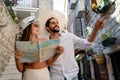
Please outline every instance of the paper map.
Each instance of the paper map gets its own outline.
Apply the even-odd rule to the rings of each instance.
[[[21,60],[20,58],[21,62],[41,62],[46,60],[54,56],[56,52],[56,48],[59,44],[60,40],[59,39],[55,39],[53,40],[49,40],[44,42],[40,42],[36,43],[31,41],[16,41],[16,48],[21,50],[24,54],[21,58]]]

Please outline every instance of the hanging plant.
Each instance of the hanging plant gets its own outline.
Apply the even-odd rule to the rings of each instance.
[[[16,3],[17,5],[17,0],[5,0],[4,2],[9,12],[12,17],[13,21],[16,23],[18,23],[18,18],[15,14],[12,8],[12,5],[13,7]]]
[[[107,47],[112,45],[115,44],[117,39],[115,38],[117,37],[113,37],[111,29],[108,33],[103,33],[101,37],[102,42],[101,42],[104,47]]]
[[[109,0],[91,0],[91,6],[93,11],[97,13],[103,13],[104,12],[109,8],[110,2]]]

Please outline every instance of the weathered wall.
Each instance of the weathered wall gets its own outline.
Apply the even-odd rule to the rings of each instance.
[[[116,4],[111,5],[109,10],[107,12],[100,14],[96,14],[96,13],[92,11],[90,7],[89,6],[89,10],[88,8],[89,12],[88,15],[89,13],[89,18],[90,18],[88,23],[87,26],[94,26],[94,25],[98,18],[99,19],[101,17],[106,16],[110,16],[105,20],[106,24],[105,28],[104,28],[100,31],[99,32],[97,37],[96,40],[94,48],[95,52],[99,52],[99,47],[98,46],[102,45],[98,43],[102,42],[101,41],[101,37],[100,39],[102,33],[108,32],[111,28],[111,30],[112,32],[115,37],[120,37],[120,15],[119,17],[120,11],[120,4],[119,6],[120,2],[119,0],[116,0],[115,3]]]
[[[88,13],[87,17],[88,21],[87,26],[94,26],[94,25],[98,18],[99,19],[101,17],[106,16],[110,16],[105,20],[106,24],[105,28],[104,28],[98,32],[97,39],[96,37],[95,43],[93,48],[94,50],[94,52],[99,53],[100,53],[106,49],[105,47],[104,49],[101,43],[101,38],[100,38],[102,34],[102,33],[106,33],[110,30],[111,30],[114,37],[120,37],[120,4],[119,6],[120,2],[119,0],[116,0],[114,4],[110,6],[110,8],[107,12],[100,14],[96,14],[96,13],[92,11],[90,6],[87,7],[88,12],[87,15]],[[106,59],[106,64],[107,72],[109,79],[110,80],[115,80],[114,75],[113,69],[112,66],[111,59],[109,55],[105,55]],[[92,65],[90,66],[94,68]],[[94,75],[94,74],[95,73],[91,74]],[[99,49],[101,48],[102,50]],[[87,36],[87,33],[86,34]]]
[[[0,75],[1,73],[3,69],[3,68],[9,60],[11,54],[12,55],[14,53],[14,49],[15,35],[18,30],[15,23],[13,21],[9,13],[10,12],[8,12],[6,7],[2,1],[3,0],[0,0]]]
[[[110,6],[108,10],[106,12],[102,13],[96,13],[92,11],[90,1],[92,0],[85,0],[85,11],[84,14],[86,15],[79,18],[84,18],[85,20],[85,26],[82,27],[84,28],[80,30],[83,31],[84,35],[82,36],[86,38],[88,37],[88,34],[87,27],[91,27],[93,28],[97,20],[101,17],[106,16],[110,16],[105,20],[106,24],[105,28],[103,28],[103,29],[99,31],[97,36],[93,47],[94,51],[94,52],[99,53],[100,53],[104,50],[105,50],[102,45],[101,42],[101,37],[102,33],[107,33],[110,29],[112,32],[114,37],[120,37],[120,0],[115,0],[115,3],[111,5]],[[71,31],[74,30],[72,31],[77,32],[78,28],[80,31],[79,26],[80,28],[80,23],[77,25],[73,25],[72,27],[74,28],[71,28],[71,24],[73,23],[76,24],[75,18],[76,20],[77,18],[73,16],[75,15],[70,13],[68,16],[68,27]],[[115,80],[114,77],[113,70],[112,72],[111,60],[109,56],[110,55],[105,55],[106,59],[107,73],[108,71],[109,80]],[[95,77],[94,67],[92,61],[90,61],[91,73],[92,77]],[[75,12],[76,12],[76,9],[72,10]],[[79,33],[78,33],[78,34],[82,35]],[[99,49],[102,48],[102,50]],[[75,8],[77,8],[76,6]],[[83,22],[82,24],[84,24]],[[76,32],[75,34],[77,34]]]
[[[43,10],[52,10],[53,8],[53,0],[39,0],[39,4],[40,12]]]

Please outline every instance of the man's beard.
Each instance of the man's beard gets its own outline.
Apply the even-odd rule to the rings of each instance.
[[[55,33],[58,33],[60,31],[59,28],[55,27],[56,28],[50,29],[50,30]]]

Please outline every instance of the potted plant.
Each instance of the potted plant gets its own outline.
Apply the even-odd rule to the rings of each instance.
[[[104,47],[107,47],[112,45],[115,44],[116,40],[117,40],[116,37],[113,37],[111,29],[108,33],[103,33],[101,37],[101,41],[103,42],[101,42]]]
[[[104,63],[105,59],[104,55],[101,49],[99,53],[99,54],[94,52],[93,49],[94,48],[91,48],[87,49],[87,54],[90,58],[91,55],[91,59],[89,60],[95,60],[98,65],[100,65]]]
[[[95,59],[97,64],[100,65],[104,63],[105,59],[105,58],[103,54],[97,54],[96,56],[95,54]]]
[[[110,2],[109,0],[91,0],[91,6],[93,11],[97,13],[103,13],[104,12],[109,8]]]
[[[86,48],[87,58],[89,60],[94,60],[94,55],[93,57],[94,51],[93,53],[93,48],[92,47],[87,49]]]

